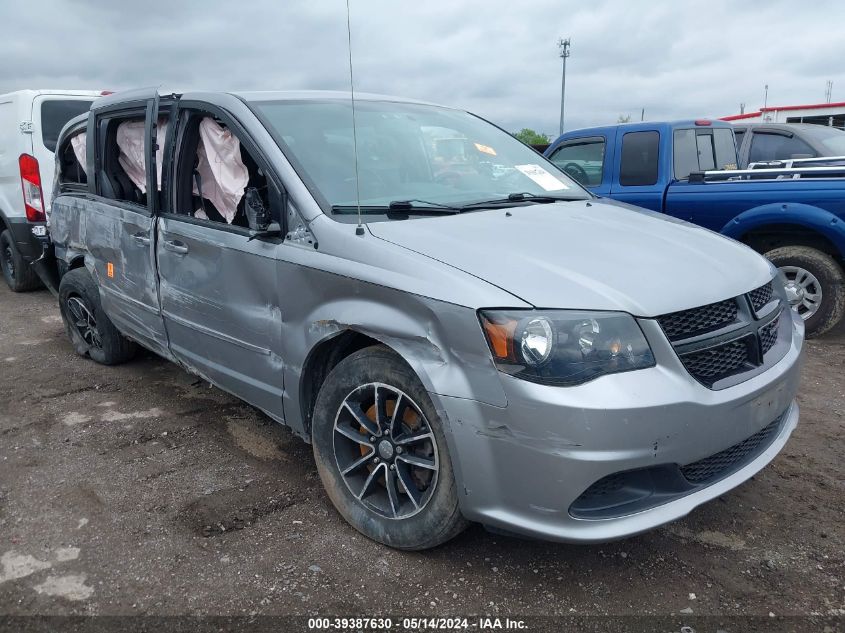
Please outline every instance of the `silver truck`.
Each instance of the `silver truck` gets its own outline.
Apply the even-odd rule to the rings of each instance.
[[[79,353],[105,365],[128,361],[139,344],[261,409],[310,443],[325,490],[340,514],[365,536],[400,549],[423,549],[445,542],[474,520],[496,530],[559,541],[598,542],[625,537],[671,521],[745,481],[778,455],[798,422],[797,391],[804,330],[801,319],[788,308],[782,280],[769,262],[742,244],[686,223],[593,196],[546,159],[495,126],[465,111],[396,98],[365,95],[352,104],[347,93],[159,93],[141,90],[105,97],[62,130],[49,232],[62,276],[58,296],[68,335]]]

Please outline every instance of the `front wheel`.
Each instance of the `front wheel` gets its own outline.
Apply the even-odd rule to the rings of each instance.
[[[765,255],[784,275],[786,282],[786,293],[791,306],[804,319],[808,338],[825,333],[839,323],[845,313],[845,275],[841,266],[829,255],[811,247],[799,246],[786,246],[769,251]]]
[[[448,540],[460,532],[467,524],[459,510],[455,479],[440,420],[423,385],[407,364],[389,349],[379,346],[359,350],[340,362],[329,375],[320,390],[315,407],[312,437],[314,455],[322,482],[334,506],[351,525],[371,539],[399,549],[418,550],[433,547]]]

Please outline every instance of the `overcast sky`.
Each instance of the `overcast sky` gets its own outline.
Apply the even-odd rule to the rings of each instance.
[[[826,80],[834,80],[833,101],[845,101],[845,36],[845,2],[839,0],[804,2],[682,2],[526,0],[351,0],[353,57],[357,90],[412,97],[467,108],[512,130],[529,127],[551,134],[557,133],[560,95],[560,63],[555,42],[560,35],[573,39],[567,74],[566,129],[615,122],[621,113],[638,120],[643,107],[648,120],[736,114],[742,101],[750,111],[763,106],[764,84],[769,84],[769,105],[823,102]],[[0,92],[24,88],[87,88],[115,90],[159,84],[181,88],[242,89],[348,89],[345,0],[210,0],[187,2],[176,0],[29,0],[25,2],[3,1],[0,13],[3,35],[0,39]]]

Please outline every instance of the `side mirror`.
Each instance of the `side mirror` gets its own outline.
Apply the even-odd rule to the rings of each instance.
[[[246,190],[245,197],[245,212],[248,222],[248,226],[251,231],[260,232],[266,231],[272,222],[271,212],[265,206],[256,188],[251,187]]]

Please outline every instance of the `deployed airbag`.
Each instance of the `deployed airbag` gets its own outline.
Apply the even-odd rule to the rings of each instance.
[[[241,157],[240,142],[230,130],[219,124],[212,117],[204,117],[199,124],[200,138],[197,151],[198,157],[197,170],[199,174],[202,188],[202,197],[208,199],[225,219],[227,223],[231,224],[236,214],[238,205],[244,194],[249,178],[248,171]],[[200,195],[194,180],[194,194]],[[197,212],[196,217],[204,218],[205,214]]]
[[[87,175],[87,156],[86,133],[82,132],[69,139],[75,156],[84,173]]]
[[[145,131],[145,125],[143,120],[137,120],[119,123],[116,134],[116,141],[120,151],[118,159],[119,163],[133,183],[139,188],[142,193],[146,193],[146,170],[144,149]],[[159,190],[161,186],[161,176],[164,142],[159,142],[156,154],[157,181]],[[163,139],[166,134],[168,120],[161,118],[158,121],[158,138]]]

